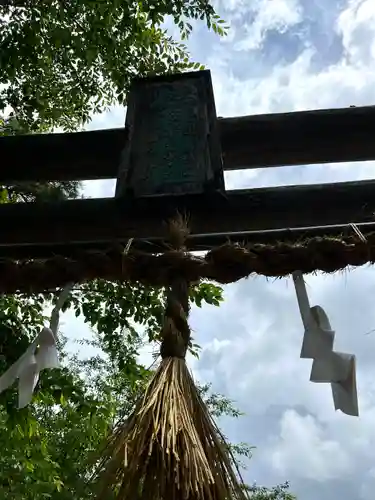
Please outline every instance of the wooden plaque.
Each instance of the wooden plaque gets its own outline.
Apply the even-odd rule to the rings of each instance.
[[[116,190],[116,196],[123,197],[129,194],[135,197],[170,195],[199,194],[216,191],[224,192],[223,168],[211,76],[208,70],[182,74],[135,80],[129,95],[126,123],[129,135],[128,143],[122,158]]]

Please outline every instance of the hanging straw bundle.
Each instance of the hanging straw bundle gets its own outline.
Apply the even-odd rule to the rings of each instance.
[[[188,295],[189,285],[185,278],[172,275],[167,297],[160,352],[162,360],[142,398],[138,402],[131,416],[118,424],[108,442],[98,466],[98,477],[100,485],[98,500],[107,500],[113,497],[117,500],[151,499],[156,500],[242,500],[247,498],[238,471],[234,470],[233,458],[220,432],[209,413],[194,383],[185,361],[190,339],[190,331],[188,323],[189,303]],[[183,252],[187,232],[186,223],[180,218],[169,225],[169,239],[175,251]]]

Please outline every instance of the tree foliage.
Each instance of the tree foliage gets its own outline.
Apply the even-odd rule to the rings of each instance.
[[[28,500],[43,498],[86,500],[93,494],[92,487],[87,480],[95,451],[99,449],[115,420],[129,413],[152,372],[138,362],[138,351],[145,338],[135,326],[127,328],[122,309],[100,309],[100,304],[95,302],[96,297],[89,296],[94,306],[86,312],[86,321],[93,326],[93,340],[87,343],[98,350],[98,354],[83,360],[76,355],[69,355],[65,348],[65,339],[60,335],[59,347],[63,368],[44,372],[32,402],[26,409],[16,410],[17,387],[13,387],[0,395],[0,443],[2,450],[0,461],[0,496],[5,499],[16,498]],[[21,296],[5,296],[0,299],[1,374],[13,363],[25,349],[32,337],[38,332],[45,321],[44,308],[46,301],[44,296],[27,297]],[[71,306],[76,312],[85,309],[80,301],[73,299]],[[120,331],[115,345],[110,343],[112,329]],[[141,303],[138,308],[146,316],[147,304]],[[110,303],[115,290],[111,287],[107,298]],[[129,305],[136,301],[130,299],[128,294]]]
[[[10,105],[14,113],[10,118],[14,128],[21,132],[48,130],[57,126],[69,131],[88,122],[92,113],[99,113],[115,102],[124,104],[131,79],[135,76],[155,75],[201,67],[198,63],[190,61],[186,46],[179,41],[175,41],[162,26],[165,19],[168,15],[178,27],[183,38],[188,37],[192,29],[191,20],[203,20],[219,34],[224,34],[225,26],[208,0],[155,0],[131,1],[111,0],[70,2],[59,0],[52,0],[47,2],[30,0],[18,1],[14,0],[0,6],[0,112]]]

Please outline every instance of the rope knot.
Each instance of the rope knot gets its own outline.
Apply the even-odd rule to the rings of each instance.
[[[190,330],[187,318],[188,311],[185,311],[182,305],[175,295],[175,288],[172,286],[169,294],[168,294],[166,307],[162,331],[162,345],[161,343],[160,353],[163,359],[167,357],[174,357],[185,358],[189,343],[190,337]]]
[[[176,357],[185,359],[190,340],[190,330],[188,322],[189,308],[189,284],[185,277],[181,276],[172,276],[166,301],[166,307],[161,335],[162,339],[160,350],[161,357],[164,359],[168,357]],[[184,244],[188,233],[187,224],[180,216],[170,222],[169,227],[169,239],[175,251],[181,252],[185,252]]]

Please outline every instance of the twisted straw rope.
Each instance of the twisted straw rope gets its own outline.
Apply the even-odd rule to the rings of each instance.
[[[125,255],[122,248],[112,248],[106,252],[92,251],[82,252],[75,258],[67,258],[59,256],[44,260],[21,262],[10,260],[0,260],[0,293],[31,292],[41,292],[63,286],[68,282],[80,283],[97,278],[138,282],[153,286],[169,286],[172,276],[178,276],[185,281],[194,282],[200,279],[209,279],[222,284],[231,283],[254,273],[267,276],[280,277],[288,275],[295,271],[299,270],[305,274],[315,271],[334,272],[349,266],[356,266],[375,262],[375,232],[367,235],[364,240],[355,235],[348,237],[316,237],[297,243],[282,242],[274,244],[256,244],[244,246],[228,243],[211,250],[203,257],[199,257],[175,250],[171,250],[159,255],[148,254],[133,250]]]

